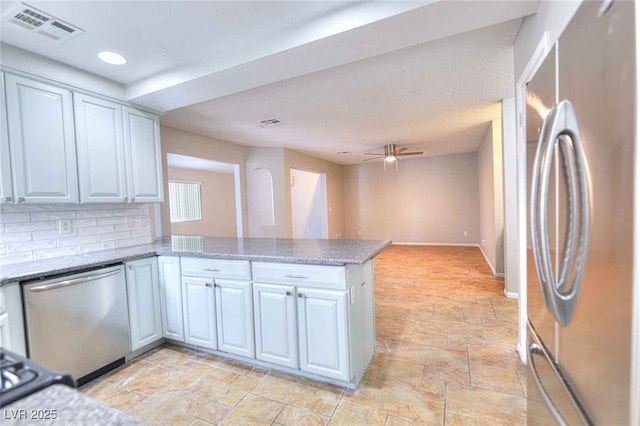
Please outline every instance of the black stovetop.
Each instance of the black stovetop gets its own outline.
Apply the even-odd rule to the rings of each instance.
[[[53,384],[65,384],[71,387],[76,387],[75,380],[69,375],[60,375],[29,360],[0,347],[0,408]]]

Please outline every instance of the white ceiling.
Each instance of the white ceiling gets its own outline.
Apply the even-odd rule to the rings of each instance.
[[[215,161],[202,158],[183,155],[179,154],[169,153],[167,155],[167,164],[169,168],[177,168],[212,172],[230,174],[234,174],[234,165],[230,163]]]
[[[84,34],[64,43],[54,42],[6,22],[7,12],[18,3],[3,1],[0,6],[4,18],[0,30],[1,41],[121,83],[129,101],[165,112],[161,124],[222,140],[253,146],[284,146],[344,164],[359,162],[363,157],[356,155],[337,156],[336,151],[360,152],[378,150],[387,143],[398,143],[434,155],[475,150],[490,120],[499,114],[496,102],[513,92],[512,44],[523,17],[536,12],[539,1],[440,1],[402,2],[258,1],[254,2],[176,1],[27,1],[31,5],[85,30]],[[111,50],[124,54],[130,62],[118,68],[100,62],[95,55],[101,50]],[[257,128],[257,121],[275,116],[284,122],[276,128]]]
[[[256,146],[288,147],[339,163],[347,164],[364,160],[363,152],[380,152],[385,144],[392,143],[424,151],[426,156],[476,151],[489,121],[499,116],[500,108],[496,104],[500,99],[513,95],[513,77],[512,44],[520,25],[520,19],[363,60],[324,71],[167,112],[161,119],[163,125],[245,145]],[[258,127],[258,121],[273,117],[283,122],[275,127]],[[352,151],[355,155],[338,155],[337,151]]]

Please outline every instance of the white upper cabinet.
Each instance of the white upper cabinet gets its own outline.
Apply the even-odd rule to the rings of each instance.
[[[217,326],[218,350],[240,355],[251,358],[255,357],[252,293],[252,284],[248,282],[215,279]]]
[[[85,203],[116,202],[125,202],[126,192],[123,123],[122,105],[86,95],[75,93],[74,100],[80,195],[80,202]]]
[[[4,73],[0,73],[0,158],[0,203],[13,203],[13,195],[10,160],[9,141],[8,137],[5,104]]]
[[[7,115],[14,194],[19,203],[79,203],[74,128],[72,92],[65,89],[13,75],[7,74],[5,78]]]
[[[128,194],[129,202],[163,202],[163,187],[159,120],[158,116],[124,106],[124,135],[126,148],[125,153],[127,168]]]

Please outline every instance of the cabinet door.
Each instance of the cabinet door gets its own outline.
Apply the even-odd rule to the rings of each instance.
[[[216,301],[218,350],[253,358],[255,357],[252,293],[252,286],[250,282],[244,282],[216,279],[214,284],[216,292]]]
[[[74,104],[78,162],[80,197],[81,203],[125,202],[125,170],[123,133],[122,124],[122,106],[115,103],[80,94],[74,94]]]
[[[9,318],[8,313],[3,313],[5,314],[0,315],[0,347],[4,348],[8,350],[13,350],[11,346],[11,341],[9,323]]]
[[[14,194],[20,203],[75,203],[79,201],[78,190],[72,95],[70,91],[50,85],[8,74],[5,76],[7,115]]]
[[[182,277],[183,300],[184,330],[185,337],[184,342],[212,349],[217,349],[216,322],[214,295],[213,280],[204,278],[188,277]]]
[[[350,380],[347,316],[347,292],[318,290],[303,288],[298,288],[299,341],[300,347],[300,368],[305,371],[332,378],[346,381]]]
[[[130,202],[163,202],[163,187],[159,119],[156,115],[124,107],[125,151],[127,168],[128,196]]]
[[[9,203],[13,203],[13,195],[10,160],[9,142],[7,130],[7,124],[5,104],[5,96],[4,73],[0,73],[0,204]]]
[[[180,257],[170,257],[160,256],[158,260],[159,277],[160,289],[163,336],[166,338],[184,342],[183,313],[180,262]]]
[[[160,300],[158,280],[157,259],[153,258],[143,259],[126,263],[126,276],[129,311],[131,350],[133,351],[162,338],[162,328],[160,308]]]
[[[256,352],[257,359],[293,368],[298,368],[298,351],[297,320],[295,296],[295,287],[291,286],[260,284],[254,283],[253,287],[254,307]]]

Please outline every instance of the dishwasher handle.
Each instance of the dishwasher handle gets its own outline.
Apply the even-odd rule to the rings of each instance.
[[[60,288],[72,286],[96,280],[108,277],[120,273],[122,269],[118,268],[106,272],[100,273],[78,278],[61,281],[55,283],[34,287],[29,290],[32,292],[40,292],[52,290]]]

